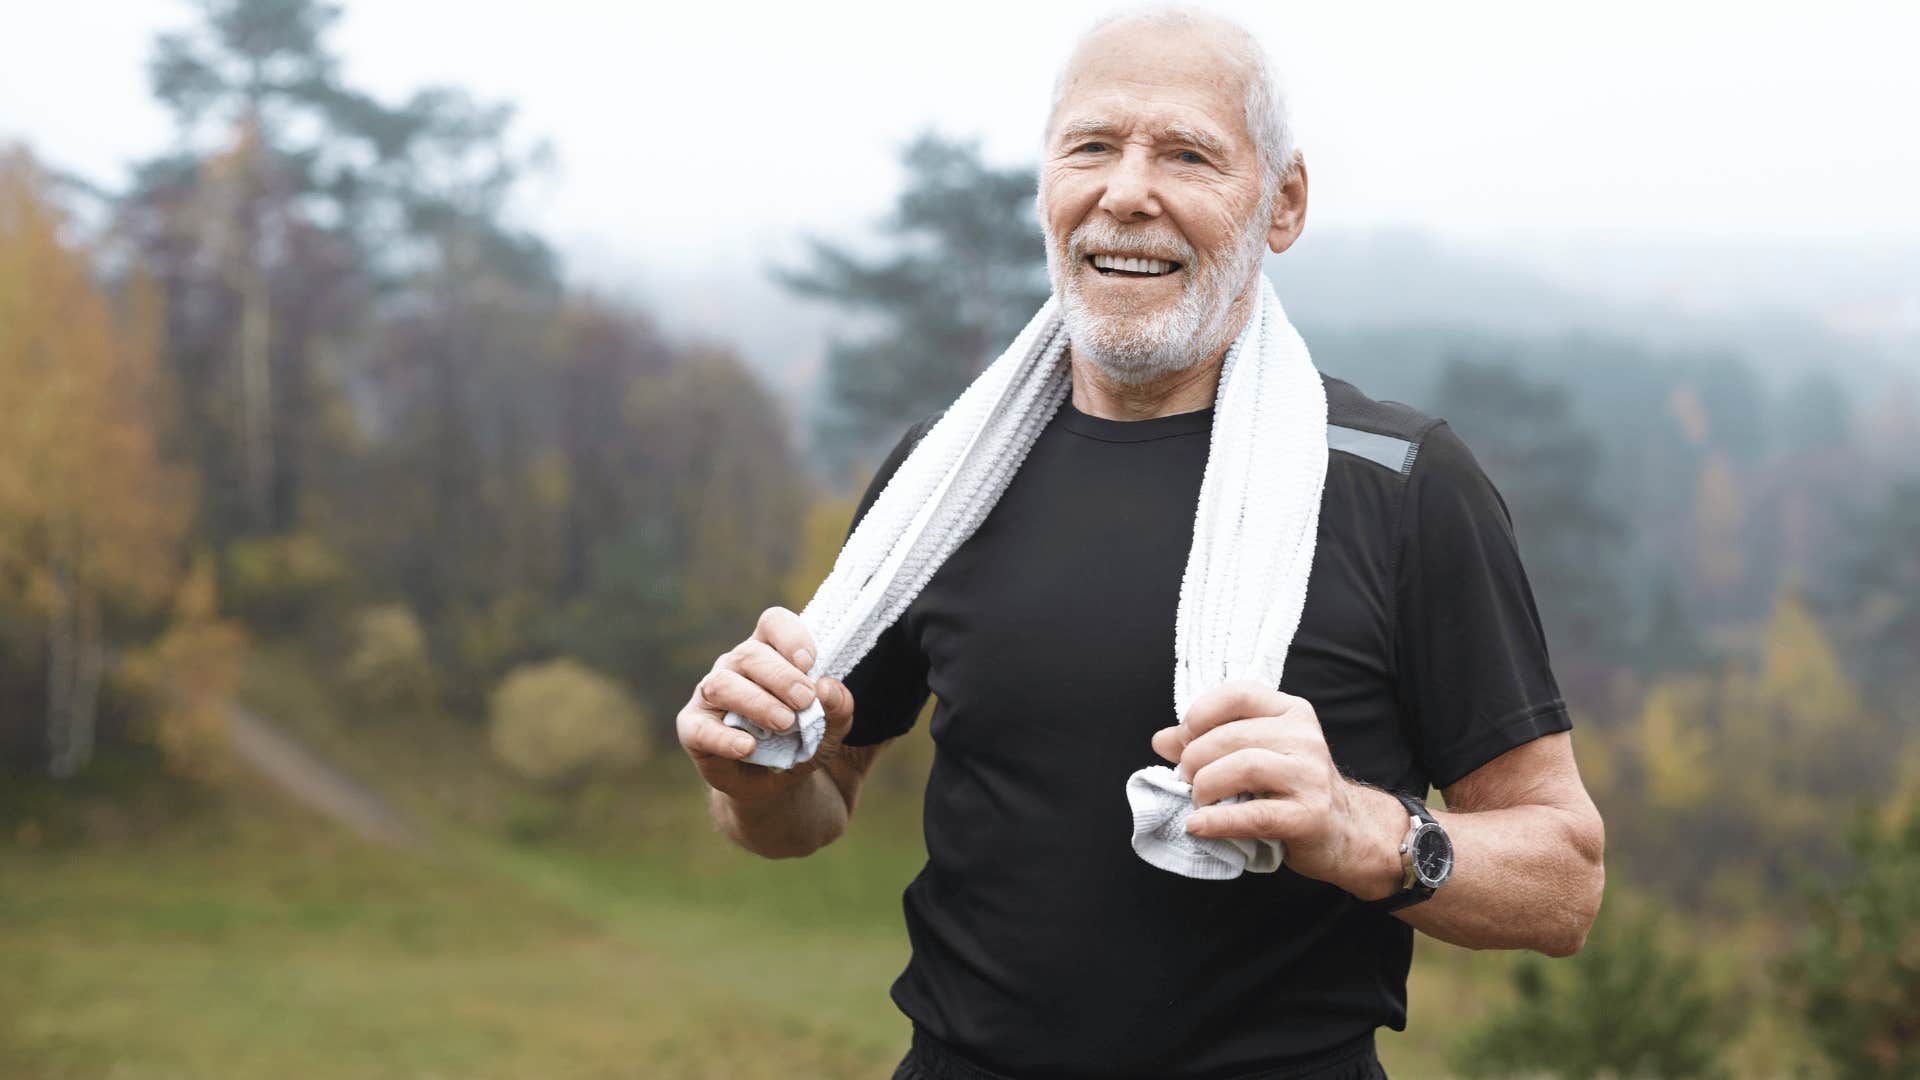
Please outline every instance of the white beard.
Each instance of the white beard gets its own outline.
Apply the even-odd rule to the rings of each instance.
[[[1229,243],[1215,262],[1199,267],[1192,247],[1176,239],[1171,247],[1155,243],[1157,256],[1180,262],[1187,278],[1177,303],[1154,310],[1135,313],[1097,314],[1089,310],[1080,288],[1080,269],[1089,250],[1134,250],[1141,246],[1138,236],[1096,216],[1074,230],[1063,253],[1050,232],[1043,230],[1050,275],[1061,298],[1063,319],[1075,353],[1094,363],[1103,373],[1122,385],[1139,385],[1210,358],[1229,344],[1237,328],[1230,325],[1233,301],[1256,273],[1263,257],[1267,230],[1258,219],[1249,222]]]

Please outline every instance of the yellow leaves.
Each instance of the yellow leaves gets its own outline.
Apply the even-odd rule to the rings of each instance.
[[[1790,716],[1793,728],[1821,735],[1837,731],[1859,715],[1862,705],[1860,697],[1823,629],[1797,589],[1791,587],[1781,590],[1767,632],[1757,691],[1764,699]]]
[[[289,618],[324,593],[337,587],[347,578],[349,570],[342,558],[316,533],[304,530],[284,534],[240,539],[228,545],[225,555],[229,608],[252,619]]]
[[[644,715],[621,684],[567,657],[546,663],[517,667],[490,697],[489,745],[498,759],[511,770],[534,783],[560,788],[575,787],[593,775],[637,765],[648,753]]]
[[[354,621],[354,645],[341,670],[343,680],[362,704],[373,710],[414,711],[429,705],[435,696],[435,674],[431,664],[426,635],[418,619],[405,604],[395,603],[363,608]]]
[[[799,545],[793,565],[785,577],[780,590],[783,604],[796,612],[803,608],[829,573],[843,544],[859,501],[859,494],[866,485],[862,482],[854,486],[853,493],[844,497],[815,499],[801,519]]]
[[[1744,551],[1745,510],[1740,493],[1740,482],[1725,451],[1713,450],[1706,456],[1698,480],[1695,518],[1698,568],[1705,583],[1712,589],[1723,590],[1737,586],[1745,574]]]
[[[554,511],[564,510],[572,501],[574,488],[572,472],[564,456],[556,450],[546,449],[537,453],[526,467],[528,485],[536,505],[543,510]]]
[[[1898,747],[1872,746],[1853,733],[1863,730],[1866,707],[1823,628],[1798,591],[1790,587],[1781,592],[1763,638],[1746,657],[1731,658],[1716,673],[1668,676],[1652,683],[1643,695],[1633,729],[1645,803],[1664,812],[1696,810],[1715,798],[1738,801],[1744,814],[1786,844],[1788,838],[1817,836],[1830,828],[1834,799],[1895,770]]]
[[[1664,809],[1676,810],[1696,807],[1711,794],[1714,776],[1712,755],[1713,739],[1709,726],[1712,715],[1711,686],[1703,678],[1677,677],[1655,681],[1646,695],[1638,722],[1638,739],[1649,801]]]
[[[147,705],[151,734],[172,773],[205,783],[227,777],[231,767],[228,725],[247,652],[247,635],[237,623],[217,617],[212,559],[201,553],[175,592],[172,622],[155,642],[126,656],[119,676]]]
[[[88,253],[62,242],[63,221],[31,159],[17,151],[0,158],[0,413],[8,421],[0,426],[0,579],[26,581],[26,603],[45,612],[50,595],[43,584],[55,564],[113,606],[145,610],[168,599],[178,570],[177,557],[192,500],[185,473],[161,463],[152,403],[161,398],[157,322],[150,288],[130,288],[128,310],[117,310],[94,281]]]

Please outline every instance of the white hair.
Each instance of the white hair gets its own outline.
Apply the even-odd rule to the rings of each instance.
[[[1172,28],[1223,31],[1220,37],[1239,63],[1245,85],[1244,118],[1262,170],[1261,207],[1270,209],[1283,181],[1292,172],[1300,157],[1291,125],[1287,100],[1270,59],[1258,39],[1241,23],[1217,13],[1181,4],[1151,4],[1107,14],[1092,24],[1080,36],[1055,80],[1045,136],[1050,141],[1055,116],[1065,95],[1073,68],[1073,58],[1087,39],[1116,23],[1140,22]]]

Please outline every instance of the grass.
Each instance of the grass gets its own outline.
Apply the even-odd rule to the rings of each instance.
[[[905,1039],[880,989],[905,957],[904,940],[885,933],[806,933],[798,951],[788,930],[724,910],[675,905],[642,874],[630,877],[633,902],[587,874],[501,847],[482,860],[460,854],[426,857],[367,847],[294,814],[207,821],[136,848],[0,849],[0,1073],[11,1077],[365,1077],[886,1076]]]

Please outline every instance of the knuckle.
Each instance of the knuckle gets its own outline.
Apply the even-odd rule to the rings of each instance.
[[[1274,799],[1255,800],[1253,813],[1262,831],[1269,833],[1281,832],[1287,828],[1288,818],[1284,805]]]
[[[1264,775],[1270,775],[1284,772],[1288,762],[1286,755],[1266,746],[1255,746],[1247,749],[1244,754],[1249,772]]]
[[[742,660],[747,664],[764,664],[767,659],[778,655],[769,643],[755,639],[751,639],[741,644]]]

